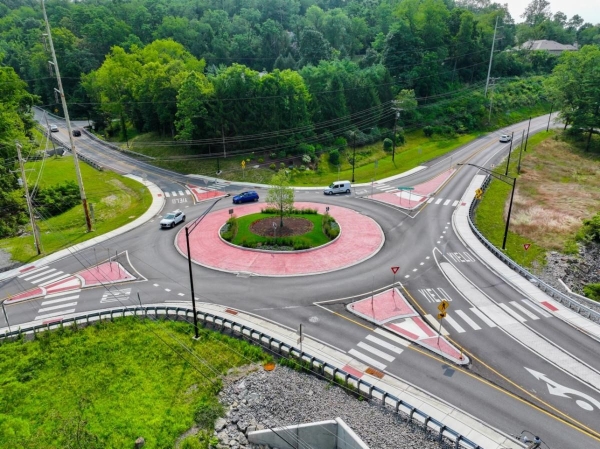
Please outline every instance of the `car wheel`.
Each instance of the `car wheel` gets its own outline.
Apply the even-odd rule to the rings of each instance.
[[[350,193],[350,189],[347,189],[346,192],[348,195]]]
[[[182,223],[185,222],[186,217],[184,216],[183,215],[182,222]]]
[[[176,223],[172,222],[170,227],[173,228],[174,228],[175,224]]]
[[[256,202],[260,199],[256,198],[255,197],[254,202]]]

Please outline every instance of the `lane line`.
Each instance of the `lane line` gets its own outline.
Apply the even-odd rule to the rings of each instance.
[[[373,367],[378,369],[378,370],[384,371],[386,367],[387,366],[353,349],[349,350],[349,354],[367,363]]]
[[[391,362],[396,359],[392,356],[374,347],[363,342],[358,342],[357,346],[389,362]]]
[[[480,330],[481,328],[478,324],[471,319],[464,311],[460,310],[456,310],[455,313],[461,317],[469,326],[475,330]]]

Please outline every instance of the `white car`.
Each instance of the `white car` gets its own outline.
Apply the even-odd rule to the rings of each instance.
[[[180,210],[176,210],[167,214],[160,222],[161,228],[172,228],[176,225],[180,223],[185,221],[185,214]]]
[[[53,132],[58,132],[59,130],[58,126],[54,124],[50,125],[50,131]]]
[[[511,136],[506,134],[502,135],[501,134],[499,141],[502,142],[510,142],[511,140]]]

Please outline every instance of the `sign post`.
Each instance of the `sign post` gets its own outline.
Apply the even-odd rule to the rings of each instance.
[[[403,191],[409,191],[409,207],[410,209],[411,193],[414,189],[414,187],[399,186],[398,189],[398,190]],[[401,204],[401,200],[402,196],[400,196],[400,206]]]
[[[438,313],[437,317],[440,321],[440,326],[438,334],[438,348],[439,346],[439,340],[441,333],[443,318],[446,317],[446,312],[450,305],[448,301],[444,299],[438,306],[438,309],[440,313]]]
[[[302,324],[299,324],[299,327],[297,333],[299,337],[296,342],[300,345],[300,349],[301,353],[303,352],[302,349],[302,343],[304,336],[303,338]]]
[[[393,273],[393,282],[392,289],[393,299],[395,295],[395,280],[396,274],[398,271],[400,267],[398,266],[393,266],[395,267],[391,267],[391,269]]]
[[[246,164],[245,160],[242,160],[241,165],[243,173],[243,179],[245,179],[245,168]]]

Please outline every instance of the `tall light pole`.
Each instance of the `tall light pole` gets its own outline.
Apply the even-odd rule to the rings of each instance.
[[[185,227],[186,244],[187,252],[188,263],[190,283],[190,287],[192,299],[193,312],[194,328],[195,339],[199,339],[198,326],[197,313],[196,308],[194,287],[193,280],[192,267],[190,247],[189,239],[189,235],[194,231],[202,220],[212,209],[219,201],[226,197],[231,196],[228,194],[224,197],[222,197],[213,202],[213,204],[198,218]]]
[[[352,132],[353,136],[353,152],[352,171],[352,178],[351,182],[354,183],[355,181],[355,160],[356,140],[356,131],[354,131]]]
[[[63,88],[57,60],[52,38],[51,31],[45,8],[44,0],[41,0],[41,4],[49,42],[50,48],[52,55],[53,61],[52,63],[56,72],[58,87],[57,91],[60,95],[70,143],[70,146],[73,157],[78,185],[79,187],[81,200],[84,211],[87,228],[88,233],[92,231],[92,224],[86,196],[81,175],[75,144],[73,138],[71,124]]]
[[[392,158],[392,162],[394,162],[395,155],[396,141],[396,130],[397,120],[399,119],[400,115],[401,108],[398,108],[394,110],[396,111],[395,115],[393,133],[393,141]]]
[[[502,246],[502,250],[506,250],[506,244],[511,214],[514,196],[516,185],[516,177],[512,177],[496,173],[484,167],[469,163],[464,164],[460,163],[456,165],[460,165],[462,166],[466,165],[475,167],[485,172],[495,178],[509,185],[512,185],[512,189],[511,194],[507,219],[506,222],[503,240]],[[505,178],[512,180],[512,182],[508,182]]]

